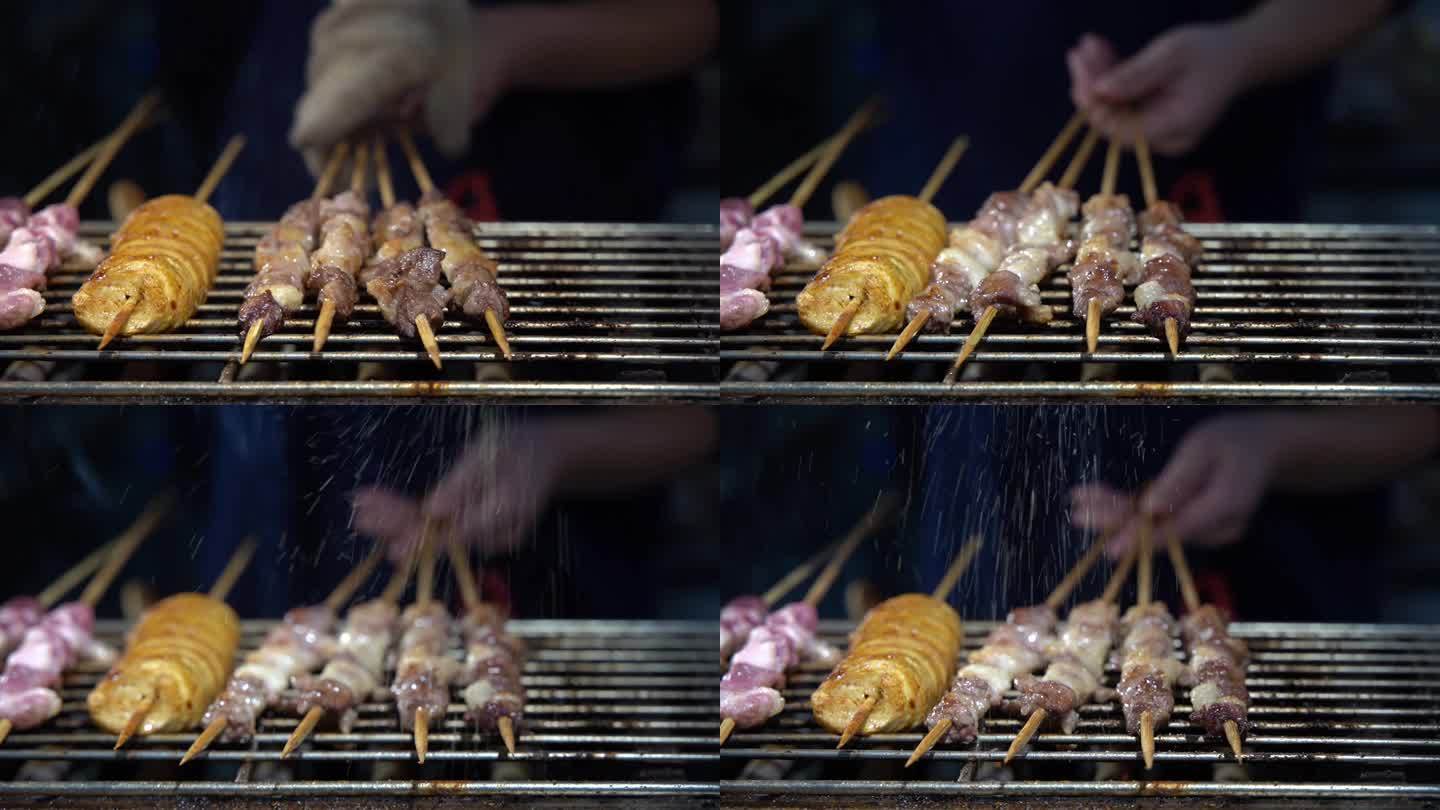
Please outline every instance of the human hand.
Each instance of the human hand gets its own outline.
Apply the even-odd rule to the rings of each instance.
[[[441,151],[456,156],[468,146],[470,127],[488,112],[505,88],[509,55],[503,32],[491,32],[482,25],[480,16],[462,0],[370,0],[363,3],[337,1],[317,18],[311,32],[311,49],[307,64],[307,89],[297,106],[290,136],[291,144],[303,151],[312,172],[318,173],[332,145],[378,123],[421,118]]]
[[[1271,482],[1281,451],[1280,432],[1272,429],[1264,416],[1221,417],[1201,424],[1186,435],[1158,477],[1139,497],[1101,483],[1087,483],[1071,490],[1071,517],[1076,526],[1110,534],[1106,552],[1115,558],[1123,554],[1137,541],[1142,515],[1150,515],[1166,523],[1184,543],[1206,546],[1233,544],[1243,536],[1256,509]]]
[[[1135,133],[1143,133],[1152,150],[1164,155],[1180,155],[1192,150],[1216,123],[1233,98],[1245,89],[1248,59],[1246,45],[1233,24],[1196,24],[1180,26],[1159,36],[1130,58],[1119,62],[1111,43],[1096,34],[1086,34],[1066,55],[1072,82],[1071,99],[1106,136],[1126,144],[1132,141]]]

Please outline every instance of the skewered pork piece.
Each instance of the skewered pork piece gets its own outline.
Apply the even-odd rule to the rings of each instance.
[[[1245,669],[1250,654],[1244,642],[1230,636],[1226,618],[1217,606],[1207,604],[1188,614],[1181,622],[1188,655],[1190,674],[1194,681],[1190,694],[1192,709],[1190,720],[1204,729],[1207,736],[1221,737],[1226,735],[1226,722],[1233,722],[1242,736],[1248,729],[1247,715],[1249,696],[1245,683]]]
[[[720,616],[720,653],[722,662],[728,661],[732,654],[743,645],[753,630],[764,623],[769,608],[762,597],[751,595],[734,598],[723,607]]]
[[[298,310],[304,301],[305,280],[311,269],[310,255],[316,245],[316,236],[322,217],[320,200],[307,200],[291,206],[271,231],[257,243],[252,260],[257,273],[244,292],[244,299],[237,316],[240,335],[246,335],[257,321],[261,323],[260,338],[273,334],[283,326],[285,315]]]
[[[233,666],[240,635],[239,618],[224,601],[204,594],[186,593],[166,598],[146,611],[130,640],[123,656],[87,697],[91,718],[100,727],[119,735],[138,714],[144,716],[137,733],[144,734],[181,731],[196,725],[212,699],[220,693]]]
[[[317,707],[338,716],[340,729],[348,734],[357,716],[357,705],[382,693],[385,658],[395,634],[398,612],[391,600],[377,599],[355,606],[348,611],[335,645],[335,651],[318,675],[301,675],[293,678],[294,696],[282,705],[296,714],[304,714]]]
[[[311,256],[310,267],[305,279],[306,288],[315,292],[318,306],[333,303],[335,320],[343,322],[350,318],[358,299],[357,277],[371,251],[369,229],[370,208],[362,194],[347,190],[322,203],[320,207],[321,227],[321,244]]]
[[[1122,702],[1128,733],[1140,735],[1142,715],[1147,713],[1153,718],[1153,728],[1158,731],[1168,723],[1174,707],[1173,685],[1185,674],[1185,669],[1177,658],[1173,643],[1179,629],[1163,602],[1150,602],[1132,607],[1122,619],[1126,632],[1120,651],[1121,677],[1117,690]]]
[[[737,232],[720,258],[721,300],[721,324],[724,329],[742,328],[768,312],[769,302],[763,292],[771,287],[771,273],[783,265],[787,259],[795,259],[816,265],[825,259],[824,252],[803,238],[803,214],[798,206],[789,204],[774,205],[757,216]]]
[[[432,189],[420,198],[419,214],[430,247],[443,251],[442,270],[449,284],[452,302],[468,317],[484,321],[487,312],[494,312],[501,323],[508,319],[509,311],[507,297],[495,278],[499,265],[479,247],[474,238],[474,223],[467,218],[456,205],[437,190]]]
[[[1007,250],[1014,245],[1020,221],[1029,208],[1029,195],[1018,191],[992,193],[969,223],[950,232],[948,246],[939,253],[930,269],[931,279],[928,285],[908,303],[906,310],[907,321],[925,316],[925,330],[930,331],[945,331],[949,329],[958,310],[967,304],[974,289],[998,267]]]
[[[1042,677],[1023,675],[1017,678],[1015,684],[1020,693],[1018,704],[1021,715],[1028,716],[1040,708],[1046,712],[1047,722],[1062,729],[1066,734],[1073,732],[1079,717],[1078,709],[1093,697],[1104,697],[1101,685],[1106,661],[1119,629],[1118,609],[1109,599],[1098,599],[1073,607],[1050,652],[1051,662]]]
[[[1033,323],[1045,323],[1053,319],[1053,310],[1041,302],[1039,284],[1052,270],[1074,257],[1075,244],[1065,236],[1068,224],[1080,207],[1078,197],[1072,190],[1059,188],[1047,182],[1034,189],[1027,212],[1018,223],[1015,243],[1007,252],[994,272],[988,274],[972,292],[969,303],[973,316],[978,322],[987,310],[994,308],[998,314]]]
[[[31,213],[30,207],[23,199],[15,197],[2,197],[0,201],[0,244],[6,244],[12,232],[23,225]],[[722,221],[723,219],[723,202],[722,204]]]
[[[7,655],[20,643],[27,629],[41,621],[45,614],[44,608],[37,598],[26,596],[10,598],[0,608],[0,654]]]
[[[100,261],[101,251],[78,238],[79,214],[72,205],[61,203],[49,206],[21,220],[5,234],[4,250],[0,252],[0,330],[16,329],[39,315],[45,309],[41,293],[48,285],[48,274],[70,259],[92,267]],[[10,221],[20,209],[11,209]]]
[[[968,664],[958,672],[945,695],[935,704],[926,717],[926,726],[934,729],[943,719],[951,722],[941,741],[948,743],[973,741],[977,736],[980,722],[990,709],[1001,704],[1004,695],[1014,681],[1036,670],[1045,662],[1047,649],[1054,641],[1054,630],[1057,620],[1053,610],[1042,604],[1012,611],[1005,622],[990,633],[981,649],[970,655]]]
[[[755,215],[754,209],[745,198],[725,198],[720,201],[719,218],[722,251],[731,245],[739,231],[748,225]],[[0,216],[3,216],[3,209],[0,209]]]
[[[1191,279],[1191,269],[1203,253],[1203,247],[1198,240],[1183,230],[1181,213],[1173,204],[1162,200],[1153,204],[1142,213],[1140,223],[1142,235],[1141,256],[1144,266],[1141,282],[1134,291],[1136,310],[1131,319],[1145,325],[1156,337],[1166,338],[1165,326],[1166,320],[1173,319],[1180,339],[1188,334],[1196,298]]]
[[[406,202],[399,202],[381,211],[375,218],[372,231],[379,246],[360,273],[359,280],[363,286],[385,269],[386,262],[414,249],[425,247],[424,226],[415,207]]]
[[[909,730],[924,721],[926,712],[939,701],[953,675],[964,634],[959,615],[942,600],[923,594],[907,594],[888,599],[870,610],[855,632],[850,651],[812,695],[815,720],[827,730],[842,734],[859,713],[864,717],[858,733],[865,735]]]
[[[1142,269],[1138,256],[1129,249],[1136,232],[1136,221],[1127,196],[1101,193],[1088,198],[1083,207],[1084,222],[1081,229],[1081,244],[1069,275],[1072,291],[1072,309],[1074,316],[1084,321],[1089,315],[1089,302],[1093,299],[1099,301],[1099,315],[1105,315],[1114,311],[1124,299],[1125,286],[1139,283]]]
[[[254,735],[258,718],[266,707],[276,703],[293,678],[310,672],[334,652],[335,612],[323,604],[289,610],[282,621],[267,634],[260,647],[248,654],[229,680],[224,691],[210,704],[202,720],[207,726],[218,717],[226,718],[221,740],[231,741],[248,739]]]
[[[784,700],[778,690],[784,686],[786,672],[805,661],[833,666],[839,658],[839,651],[816,637],[818,614],[812,605],[801,601],[789,604],[765,617],[764,623],[751,631],[741,650],[735,654],[721,683],[720,709],[722,719],[733,720],[738,728],[754,728],[783,710]]]
[[[78,661],[111,663],[117,654],[108,646],[92,637],[95,619],[93,608],[84,602],[74,601],[57,607],[27,629],[19,646],[6,658],[4,674],[0,676],[0,717],[10,721],[14,728],[23,730],[36,727],[59,714],[62,704],[58,691],[64,672]]]
[[[376,262],[366,288],[379,304],[382,315],[402,336],[414,339],[417,335],[416,318],[421,317],[437,328],[443,321],[445,308],[450,299],[449,291],[441,284],[443,252],[432,248],[418,247],[388,259]]]
[[[389,689],[394,697],[401,728],[406,731],[413,731],[418,711],[423,711],[428,719],[443,718],[449,704],[450,686],[460,674],[460,663],[447,655],[453,620],[443,603],[429,601],[411,605],[402,614],[401,625],[404,629],[400,642],[395,678]]]
[[[525,693],[521,679],[525,649],[523,642],[505,632],[506,614],[495,605],[482,604],[462,617],[461,628],[466,647],[465,661],[456,683],[462,685],[467,719],[478,724],[482,731],[502,730],[502,718],[509,718],[511,731],[523,720]]]

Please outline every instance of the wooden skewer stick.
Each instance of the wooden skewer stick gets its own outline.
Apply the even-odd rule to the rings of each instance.
[[[984,536],[978,533],[973,535],[959,553],[940,582],[932,592],[932,597],[938,600],[946,599],[985,542]]]
[[[803,208],[818,187],[823,178],[833,166],[855,136],[869,125],[879,108],[879,98],[872,98],[854,113],[841,130],[830,141],[827,147],[790,198],[789,203],[798,208]]]
[[[349,152],[349,143],[342,141],[334,146],[312,192],[311,201],[321,200],[329,191],[330,187]]]
[[[923,311],[906,325],[888,352],[885,359],[889,361],[912,342],[928,321],[931,314],[928,309]]]
[[[91,552],[80,561],[57,577],[54,582],[36,596],[37,601],[46,609],[54,605],[62,597],[86,578],[97,571],[115,549],[117,540],[111,540]]]
[[[1179,349],[1178,323],[1174,317],[1167,317],[1164,323],[1164,329],[1166,337],[1167,347],[1172,355],[1172,357],[1178,357]]]
[[[736,727],[736,721],[732,718],[727,717],[722,720],[719,733],[719,743],[722,747],[731,735]]]
[[[134,734],[140,729],[145,717],[156,701],[156,695],[152,692],[146,696],[133,712],[117,738],[112,750],[118,750],[123,747]]]
[[[1049,173],[1060,156],[1073,140],[1086,121],[1083,111],[1077,110],[1021,183],[1018,189],[1025,194],[1032,191]]]
[[[831,136],[788,164],[748,196],[747,203],[752,209],[760,207],[764,202],[814,164],[835,139]]]
[[[967,136],[961,135],[954,139],[917,197],[924,202],[929,202],[941,188],[968,147],[969,141]]]
[[[1058,611],[1073,590],[1093,566],[1103,552],[1107,538],[1102,537],[1092,544],[1091,548],[1076,562],[1072,568],[1054,588],[1045,601],[1045,605],[1053,611]]]
[[[233,553],[208,593],[211,598],[221,601],[225,600],[228,594],[245,570],[254,554],[257,546],[256,540],[252,537],[247,537]]]
[[[195,739],[182,757],[179,764],[183,766],[207,749],[224,729],[228,721],[225,716],[221,715],[214,718]]]
[[[416,605],[425,605],[432,601],[433,597],[435,567],[434,524],[428,521],[424,529],[419,551],[419,559],[417,575]],[[413,740],[418,762],[423,765],[428,752],[429,710],[424,706],[416,708],[413,723]]]
[[[1154,730],[1154,716],[1149,710],[1142,712],[1140,720],[1140,734],[1142,757],[1147,770],[1153,767],[1155,751]]]
[[[417,760],[420,764],[424,764],[428,751],[429,711],[427,707],[418,707],[415,711],[413,732],[414,748],[417,756]]]
[[[435,188],[434,182],[423,163],[408,130],[401,129],[397,134],[397,139],[400,144],[422,194],[428,193]]]
[[[1108,144],[1102,177],[1101,194],[1108,196],[1113,195],[1115,191],[1121,147],[1119,141],[1111,140]]]
[[[1102,319],[1100,308],[1100,302],[1098,298],[1090,298],[1087,304],[1086,321],[1086,352],[1093,355],[1098,347],[1098,340]]]
[[[246,364],[250,358],[261,337],[262,321],[256,320],[251,326],[247,333],[242,346],[241,356],[239,361],[241,365]],[[104,344],[102,341],[102,349]]]
[[[866,294],[863,289],[861,294],[842,310],[829,330],[821,346],[822,351],[828,350],[846,331],[866,299]]]
[[[987,308],[982,314],[944,378],[944,383],[953,384],[958,378],[959,372],[966,361],[976,349],[988,330],[998,311],[993,306]],[[1083,169],[1088,162],[1099,136],[1098,130],[1091,129],[1087,133],[1057,185],[1060,189],[1069,189],[1073,187]]]
[[[821,563],[833,552],[838,549],[838,544],[833,543],[816,552],[808,559],[786,574],[761,596],[762,600],[769,607],[774,605],[799,583],[810,576]]]
[[[152,91],[144,96],[129,112],[118,128],[104,141],[103,145],[84,173],[65,199],[66,204],[77,208],[92,189],[100,177],[125,144],[151,115],[160,103],[160,93]]]
[[[426,352],[436,369],[442,369],[442,359],[439,347],[432,326],[422,313],[415,316],[415,324],[419,337]]]
[[[485,309],[484,316],[487,326],[504,359],[509,360],[513,359],[513,353],[498,315],[493,309]]]
[[[1048,715],[1044,708],[1037,708],[1031,714],[1008,748],[1003,763],[1008,764],[1018,755],[1033,737]],[[1115,600],[1128,577],[1137,555],[1137,548],[1132,547],[1115,569],[1100,598],[1102,602],[1109,603]],[[1106,541],[1102,539],[1093,547],[1103,549]],[[1063,603],[1063,596],[1059,601]]]
[[[112,136],[108,134],[68,161],[45,178],[23,196],[26,205],[33,208],[88,165],[100,153]],[[136,132],[145,129],[155,118],[147,115],[138,125]]]
[[[365,190],[367,163],[369,159],[369,145],[361,140],[355,147],[355,156],[352,168],[350,190],[357,194],[364,194]]]
[[[507,716],[503,716],[498,719],[497,724],[500,735],[509,755],[513,756],[516,752],[516,735],[512,717]]]
[[[160,522],[168,513],[174,501],[173,492],[167,491],[153,499],[132,525],[114,541],[113,550],[104,565],[87,586],[78,600],[93,608],[98,602],[128,560],[143,541],[147,539]]]
[[[879,696],[877,693],[866,698],[859,707],[843,731],[836,748],[838,750],[844,748],[863,727],[866,721],[878,702]]]
[[[1153,517],[1148,515],[1142,515],[1139,527],[1137,589],[1137,606],[1142,607],[1149,605],[1152,600],[1153,572],[1153,554],[1152,543]]]
[[[134,298],[127,301],[112,319],[101,338],[97,349],[104,350],[123,329],[129,318],[133,313],[139,302],[139,298]]]
[[[373,147],[373,155],[376,167],[377,182],[379,187],[382,206],[388,209],[396,204],[396,198],[386,146],[383,136],[377,134]]]
[[[812,606],[818,606],[831,586],[839,575],[844,565],[860,542],[887,519],[891,511],[898,503],[898,498],[891,493],[884,493],[872,508],[841,542],[835,553],[807,592],[803,601]]]
[[[226,146],[194,195],[198,201],[205,202],[218,186],[246,144],[246,137],[238,134],[231,137]]]

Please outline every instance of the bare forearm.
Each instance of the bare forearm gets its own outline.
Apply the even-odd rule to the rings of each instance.
[[[1383,482],[1435,454],[1440,445],[1440,412],[1428,407],[1388,406],[1384,407],[1336,408],[1275,414],[1264,418],[1274,420],[1273,429],[1283,436],[1274,472],[1274,486],[1278,491],[1307,494],[1340,492]]]
[[[1376,24],[1391,8],[1391,0],[1269,0],[1232,23],[1247,66],[1245,79],[1250,86],[1286,79],[1329,60],[1345,47]]]
[[[508,72],[511,86],[524,89],[565,89],[614,86],[660,78],[688,70],[700,61],[712,47],[718,31],[718,11],[714,0],[594,0],[575,4],[530,3],[476,11],[476,25],[488,29],[509,47]]]
[[[557,486],[561,494],[606,494],[626,491],[667,480],[680,471],[703,460],[714,446],[717,428],[713,413],[702,407],[627,407],[622,409],[574,417],[566,417],[536,424],[547,451],[555,453],[560,462]]]

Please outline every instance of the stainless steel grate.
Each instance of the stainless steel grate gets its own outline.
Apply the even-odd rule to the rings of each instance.
[[[1239,623],[1232,629],[1251,644],[1253,660],[1248,672],[1253,725],[1242,767],[1237,767],[1224,741],[1206,740],[1188,720],[1188,700],[1182,690],[1171,726],[1157,736],[1156,768],[1145,773],[1136,739],[1125,733],[1119,704],[1085,706],[1076,734],[1040,734],[1010,769],[998,767],[1021,722],[999,713],[989,718],[977,743],[968,746],[940,745],[909,771],[901,767],[923,735],[921,731],[859,738],[843,751],[835,750],[836,736],[817,727],[809,712],[809,697],[826,673],[808,670],[789,679],[786,711],[755,732],[736,732],[721,752],[730,762],[720,788],[727,806],[782,799],[791,806],[887,805],[930,798],[960,803],[1033,802],[1040,798],[1093,801],[1118,798],[1161,797],[1202,800],[1312,801],[1338,799],[1389,802],[1408,799],[1440,801],[1440,626]],[[994,623],[967,624],[967,651],[978,648]],[[821,634],[842,645],[849,625],[826,621]]]
[[[287,322],[283,331],[266,339],[243,370],[238,367],[240,343],[234,316],[252,274],[251,251],[269,223],[230,223],[217,284],[195,317],[176,333],[122,339],[105,351],[74,321],[69,299],[88,274],[74,270],[57,271],[46,294],[47,311],[26,329],[0,333],[0,368],[18,360],[58,363],[45,380],[9,379],[0,382],[0,397],[266,399],[437,397],[669,399],[698,399],[716,396],[718,279],[712,264],[718,239],[715,226],[497,223],[479,227],[480,243],[501,263],[501,278],[513,308],[508,330],[515,355],[505,364],[484,327],[451,317],[437,333],[446,368],[437,372],[418,345],[401,339],[381,317],[373,299],[363,296],[352,321],[335,329],[321,354],[309,351],[316,312],[311,304]],[[85,223],[82,234],[103,243],[112,227],[109,223]],[[386,364],[384,379],[361,379],[361,363]]]
[[[721,335],[721,358],[729,369],[724,394],[747,399],[924,400],[947,398],[1431,399],[1440,398],[1440,227],[1334,225],[1196,224],[1187,227],[1204,242],[1206,253],[1194,275],[1198,301],[1192,333],[1178,360],[1171,358],[1162,343],[1128,320],[1134,305],[1129,301],[1104,324],[1098,353],[1085,355],[1083,325],[1070,315],[1070,289],[1062,267],[1042,287],[1044,301],[1056,308],[1057,320],[1043,327],[996,323],[972,358],[973,367],[953,387],[940,381],[973,323],[961,320],[950,335],[922,335],[892,362],[883,362],[894,335],[845,338],[828,352],[819,352],[819,340],[799,325],[793,298],[813,274],[813,268],[785,271],[776,278],[771,312],[747,330]],[[823,223],[808,228],[817,241],[827,245],[837,226]],[[1087,375],[1086,363],[1112,366]]]
[[[464,703],[453,703],[443,724],[433,724],[426,765],[415,765],[411,736],[399,730],[392,702],[365,703],[352,733],[319,730],[291,757],[281,761],[280,751],[298,719],[267,714],[253,744],[215,744],[202,758],[181,768],[176,765],[195,734],[168,734],[134,739],[122,752],[111,751],[114,739],[90,724],[84,699],[103,671],[72,671],[64,681],[62,714],[44,728],[12,734],[0,749],[0,805],[49,795],[77,801],[87,797],[135,797],[135,803],[154,808],[158,796],[175,806],[202,797],[246,797],[301,805],[328,798],[364,796],[368,807],[389,799],[413,808],[418,799],[448,796],[532,805],[545,800],[698,806],[713,802],[717,791],[714,729],[718,722],[713,623],[685,622],[515,620],[510,628],[531,646],[523,678],[527,689],[526,718],[515,757],[506,756],[498,738],[481,737],[463,720]],[[256,647],[273,622],[246,621],[241,652]],[[102,622],[96,635],[118,644],[123,627],[114,622]]]

